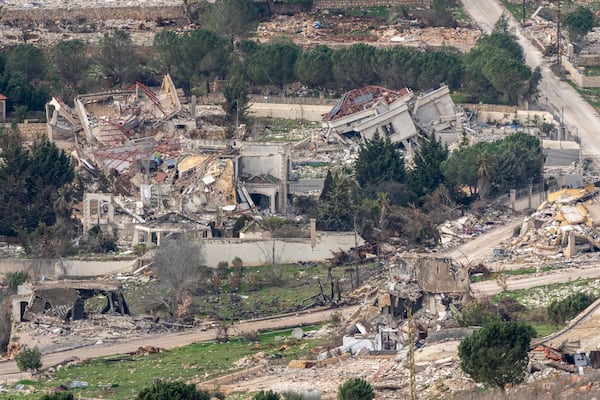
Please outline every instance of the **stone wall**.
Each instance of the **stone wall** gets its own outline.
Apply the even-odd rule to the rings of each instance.
[[[66,259],[61,262],[53,260],[10,259],[0,259],[0,274],[19,271],[31,271],[35,269],[37,274],[52,277],[58,277],[66,274],[75,277],[91,277],[114,274],[120,272],[127,272],[135,270],[139,265],[138,258],[125,260],[111,261],[70,260]]]
[[[328,113],[332,107],[327,105],[311,105],[289,104],[250,103],[248,110],[248,114],[257,117],[292,119],[302,119],[308,121],[319,122],[323,119],[322,115]]]
[[[109,7],[87,8],[69,9],[65,8],[49,9],[40,8],[20,9],[12,9],[3,15],[3,21],[30,21],[34,22],[51,21],[63,21],[86,20],[94,21],[109,20],[121,20],[130,19],[144,21],[153,21],[159,19],[174,19],[182,17],[184,14],[183,6],[151,6],[147,7],[129,6],[127,7]]]
[[[317,232],[316,245],[311,247],[311,238],[285,239],[275,239],[274,245],[271,240],[253,239],[208,239],[202,240],[202,250],[205,266],[216,267],[220,261],[231,262],[236,256],[241,258],[245,266],[259,266],[268,263],[274,248],[276,261],[285,264],[300,262],[320,262],[332,257],[333,253],[341,250],[348,251],[355,246],[355,234],[351,232]],[[364,244],[364,240],[358,236],[358,246]]]
[[[346,8],[369,7],[383,6],[390,7],[405,5],[413,7],[417,7],[426,8],[430,6],[432,0],[314,0],[313,5],[313,9],[341,9]]]
[[[569,74],[570,74],[569,79],[575,83],[578,87],[583,88],[595,88],[600,87],[600,76],[588,76],[584,74],[582,70],[578,68],[569,61],[568,58],[563,56],[563,60],[562,64]]]

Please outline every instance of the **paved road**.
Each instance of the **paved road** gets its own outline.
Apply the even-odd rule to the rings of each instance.
[[[153,346],[165,349],[170,349],[202,341],[214,340],[216,336],[216,329],[205,330],[194,329],[182,332],[158,335],[136,340],[103,345],[91,346],[44,355],[42,361],[44,367],[56,365],[71,357],[76,357],[84,359],[107,356],[117,354],[123,354],[135,351],[141,346]],[[327,309],[299,314],[282,316],[273,318],[244,321],[234,324],[229,331],[230,335],[237,336],[247,332],[263,330],[269,330],[314,324],[327,321],[333,312],[341,312],[345,315],[353,313],[359,306],[353,306],[335,309]],[[0,382],[16,379],[20,379],[21,375],[14,361],[0,362]]]
[[[564,114],[564,122],[571,132],[577,133],[580,138],[584,157],[590,158],[593,162],[594,171],[600,171],[600,120],[598,114],[568,83],[560,81],[550,70],[551,61],[545,60],[540,52],[521,32],[519,24],[511,17],[509,21],[510,25],[514,30],[524,51],[528,65],[533,68],[540,66],[543,78],[539,85],[540,101],[542,105],[547,104],[557,115]],[[497,0],[462,0],[464,8],[484,32],[490,32],[504,10],[499,4]]]

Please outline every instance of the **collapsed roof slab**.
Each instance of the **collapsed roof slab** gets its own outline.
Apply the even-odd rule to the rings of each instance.
[[[413,115],[417,123],[425,127],[429,126],[437,131],[443,130],[448,128],[452,122],[456,122],[460,115],[456,110],[455,105],[450,95],[449,88],[444,85],[437,89],[425,92],[416,97],[413,109]]]
[[[114,312],[124,315],[129,315],[129,309],[119,282],[76,281],[54,281],[50,282],[37,283],[26,288],[20,287],[18,293],[23,294],[31,293],[31,297],[22,315],[33,317],[37,314],[46,314],[50,311],[59,318],[76,320],[85,318],[84,303],[88,299],[100,296],[106,299],[108,303],[101,313]]]
[[[402,143],[409,149],[409,141],[417,135],[417,129],[410,114],[407,103],[412,97],[412,92],[406,88],[399,91],[390,90],[376,86],[367,86],[367,87],[348,92],[325,117],[323,121],[323,126],[339,134],[359,133],[362,140],[370,140],[378,131],[381,135],[389,137],[393,143]]]
[[[89,142],[98,142],[107,146],[112,146],[124,143],[139,131],[139,127],[147,121],[155,125],[173,117],[181,111],[181,104],[177,95],[177,91],[169,75],[165,75],[160,89],[155,92],[138,81],[128,90],[96,93],[76,96],[75,101],[75,108]]]

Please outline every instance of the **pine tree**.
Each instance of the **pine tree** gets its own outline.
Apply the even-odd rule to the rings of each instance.
[[[444,182],[444,175],[442,169],[442,163],[448,159],[449,152],[447,147],[442,144],[441,139],[437,139],[434,132],[430,138],[424,140],[421,147],[416,153],[413,161],[414,165],[410,173],[410,185],[414,192],[420,197],[431,193],[440,185]]]
[[[382,182],[404,182],[405,178],[405,168],[403,158],[388,137],[384,139],[377,131],[372,138],[360,146],[358,157],[354,165],[356,179],[360,187],[375,186]]]

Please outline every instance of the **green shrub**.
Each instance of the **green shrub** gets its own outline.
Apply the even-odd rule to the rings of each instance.
[[[43,396],[42,396],[40,400],[73,400],[75,399],[72,393],[66,392],[58,392],[51,394],[47,394]]]
[[[286,400],[304,400],[304,396],[300,393],[296,392],[288,391],[283,393],[283,398]]]
[[[371,386],[365,379],[361,378],[351,378],[338,387],[337,400],[371,400],[374,398],[374,394],[373,390]]]
[[[481,303],[474,301],[464,306],[461,313],[456,319],[460,326],[482,326],[490,322],[500,321],[501,318],[497,308],[493,304],[487,303]]]
[[[12,293],[16,293],[19,285],[23,284],[29,279],[29,275],[27,271],[18,271],[14,272],[9,272],[7,275],[7,284],[9,288]]]
[[[281,398],[280,394],[271,390],[267,391],[262,390],[253,396],[253,400],[280,400]]]
[[[145,388],[137,394],[136,400],[171,400],[175,399],[184,400],[210,400],[211,396],[209,392],[197,389],[195,385],[177,381],[178,382],[171,382],[160,380],[158,380],[150,387]]]
[[[37,347],[32,348],[24,347],[18,352],[19,353],[15,356],[15,360],[20,371],[26,371],[28,370],[35,371],[39,370],[42,366],[41,357],[41,353]]]
[[[594,295],[582,292],[577,292],[561,300],[555,300],[547,307],[547,314],[550,321],[558,325],[561,325],[574,317],[590,305],[598,298]]]

